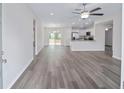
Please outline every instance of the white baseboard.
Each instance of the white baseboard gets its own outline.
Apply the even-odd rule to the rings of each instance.
[[[121,60],[121,57],[118,57],[113,55],[112,57],[116,59]]]
[[[33,61],[33,57],[25,66],[20,72],[14,80],[9,84],[7,88],[4,89],[10,89],[19,78],[27,68],[32,62]],[[45,47],[43,46],[40,51]],[[39,55],[39,52],[38,53]]]
[[[28,62],[25,66],[19,73],[16,77],[17,78],[14,78],[12,82],[9,84],[7,88],[3,88],[6,89],[10,89],[19,78],[22,74],[27,68],[31,63],[33,59],[32,57],[31,61]]]
[[[71,48],[71,51],[105,51],[102,49],[75,49]]]

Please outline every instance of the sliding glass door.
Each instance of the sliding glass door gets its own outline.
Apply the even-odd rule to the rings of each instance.
[[[62,37],[61,33],[58,31],[52,31],[54,32],[50,32],[49,35],[49,45],[61,45],[61,41]]]

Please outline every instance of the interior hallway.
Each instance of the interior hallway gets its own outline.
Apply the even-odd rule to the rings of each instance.
[[[72,52],[69,47],[59,46],[49,46],[42,49],[42,50],[39,54],[36,59],[37,60],[31,63],[31,64],[17,81],[13,86],[12,88],[16,88],[17,89],[22,88],[20,89],[35,88],[39,88],[37,89],[44,88],[42,89],[50,88],[54,89],[63,88],[69,89],[74,88],[86,89],[93,88],[97,89],[102,88],[119,88],[120,84],[120,78],[121,62],[108,56],[103,52]]]

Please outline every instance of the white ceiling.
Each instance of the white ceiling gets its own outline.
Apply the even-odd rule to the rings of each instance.
[[[82,4],[78,3],[79,4],[75,3],[40,3],[42,4],[38,3],[33,3],[28,5],[30,6],[28,7],[32,7],[31,8],[34,12],[41,20],[44,25],[48,27],[70,26],[74,25],[75,26],[89,25],[93,24],[95,20],[96,21],[99,20],[101,18],[103,17],[101,17],[95,17],[97,16],[90,17],[86,20],[82,20],[79,15],[71,13],[73,12],[75,8],[81,8],[82,6]],[[93,8],[100,7],[103,9],[96,12],[100,13],[104,13],[104,14],[103,18],[104,17],[106,16],[110,16],[115,14],[119,12],[117,11],[121,11],[121,4],[113,4],[115,3],[111,4],[112,3],[106,4],[108,3],[104,4],[101,3],[95,4],[96,3],[92,4],[94,3],[90,4],[92,3],[88,4],[87,3],[86,10],[92,10]],[[51,17],[50,13],[54,13],[53,17],[52,15]],[[71,24],[74,23],[76,24]],[[87,23],[89,24],[84,24]]]

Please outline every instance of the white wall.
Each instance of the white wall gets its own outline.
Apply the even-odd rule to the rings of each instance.
[[[42,34],[43,30],[42,27],[43,29],[41,22],[38,18],[35,17],[36,25],[36,32],[35,30],[36,34],[35,35],[36,41],[35,45],[36,43],[36,52],[35,50],[36,55],[40,52],[43,47],[43,42],[42,40],[43,36],[42,37],[43,32]]]
[[[25,69],[31,62],[33,58],[33,22],[34,16],[32,12],[27,7],[25,4],[3,4],[3,20],[2,18],[3,24],[3,29],[2,36],[3,44],[4,58],[8,59],[7,60],[7,63],[3,65],[3,87],[6,88],[10,88],[16,80],[21,74]],[[38,44],[38,52],[39,50],[40,44]],[[40,29],[40,25],[39,27],[36,29]],[[39,39],[39,36],[38,37]]]
[[[70,46],[71,38],[71,30],[73,30],[69,27],[65,28],[64,29],[64,34],[63,32],[64,36],[64,46]]]
[[[122,21],[123,19],[122,24],[122,55],[121,68],[121,88],[124,88],[123,85],[124,87],[123,82],[124,84],[124,5],[123,3],[122,16],[123,16]]]
[[[122,37],[121,39],[122,33],[122,13],[120,13],[120,14],[114,17],[113,20],[113,57],[118,58],[116,59],[121,59],[121,54],[122,48],[121,50],[121,45]]]
[[[121,41],[122,29],[122,14],[121,10],[122,12],[121,8],[120,11],[117,11],[117,15],[109,16],[104,18],[97,22],[95,23],[100,23],[105,22],[111,20],[113,20],[113,57],[117,59],[121,59],[121,50],[122,52],[121,47],[121,43],[122,39]]]
[[[41,40],[42,44],[41,42],[42,45],[41,45],[43,49],[45,45],[44,44],[44,27],[42,23],[41,24],[41,33],[42,39]],[[42,21],[41,20],[41,22],[42,22]]]
[[[95,36],[96,46],[99,50],[104,51],[105,49],[105,45],[104,47],[105,43],[105,27],[101,24],[95,24]]]

